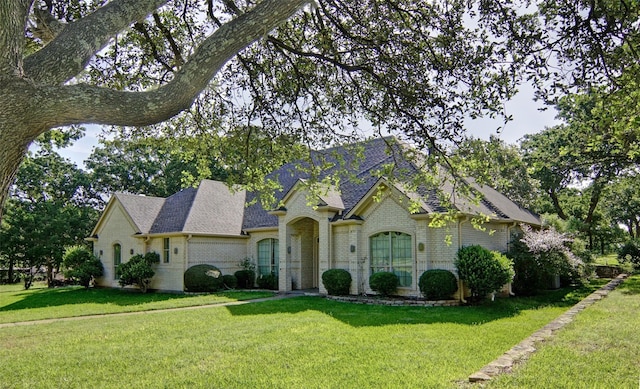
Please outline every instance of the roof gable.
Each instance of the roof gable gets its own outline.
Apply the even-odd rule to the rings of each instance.
[[[147,233],[150,231],[154,221],[164,205],[165,199],[163,198],[122,193],[115,193],[112,200],[120,202],[126,214],[131,220],[137,229],[139,233]]]

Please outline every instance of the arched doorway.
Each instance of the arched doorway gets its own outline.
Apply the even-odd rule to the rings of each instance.
[[[318,240],[319,233],[318,222],[310,218],[301,218],[289,224],[287,229],[290,241],[290,248],[292,289],[311,289],[319,287],[319,277]]]

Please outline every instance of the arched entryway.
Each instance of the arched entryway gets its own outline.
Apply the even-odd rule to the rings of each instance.
[[[311,289],[319,287],[319,258],[318,253],[319,231],[318,222],[310,218],[300,218],[288,224],[287,229],[289,244],[287,249],[291,265],[291,271],[292,289]]]

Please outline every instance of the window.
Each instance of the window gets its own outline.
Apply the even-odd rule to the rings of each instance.
[[[170,242],[169,238],[164,238],[163,241],[163,263],[169,263],[170,261]]]
[[[117,243],[113,245],[113,254],[114,274],[114,279],[118,279],[117,273],[117,269],[118,267],[122,262],[121,249],[121,245]]]
[[[265,239],[258,242],[258,275],[268,275],[272,273],[278,276],[279,256],[279,243],[277,239]]]
[[[383,271],[391,272],[397,275],[399,279],[399,285],[402,287],[409,287],[412,285],[413,263],[411,244],[411,236],[400,232],[384,232],[370,237],[371,269],[371,274]]]

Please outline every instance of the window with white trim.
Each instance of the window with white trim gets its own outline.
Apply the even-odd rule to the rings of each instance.
[[[393,273],[397,275],[399,279],[399,285],[402,287],[412,287],[413,270],[412,239],[410,235],[404,233],[390,231],[377,234],[370,237],[371,274],[384,271]]]
[[[267,275],[272,274],[278,275],[279,259],[279,244],[278,239],[264,239],[258,242],[258,275]]]
[[[113,245],[113,255],[114,275],[114,279],[118,279],[119,278],[117,275],[117,270],[118,266],[122,263],[122,253],[121,244],[117,243]]]

